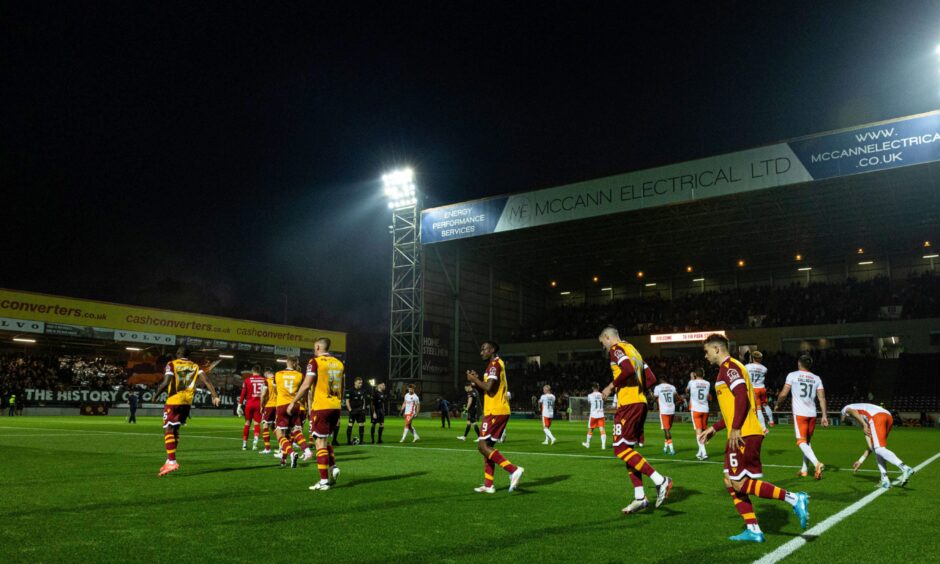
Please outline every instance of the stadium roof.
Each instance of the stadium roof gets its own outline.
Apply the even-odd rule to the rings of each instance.
[[[744,258],[748,265],[770,267],[793,263],[795,253],[801,253],[811,261],[839,262],[853,255],[859,247],[866,249],[866,257],[918,253],[925,240],[936,241],[940,231],[940,163],[928,164],[747,193],[531,228],[462,240],[462,244],[492,258],[497,264],[535,279],[585,279],[595,274],[605,277],[633,277],[639,269],[653,276],[685,275],[686,266],[693,266],[695,272],[726,272],[734,269],[737,259]]]

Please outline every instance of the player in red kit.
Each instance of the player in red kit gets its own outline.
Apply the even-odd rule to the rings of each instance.
[[[252,373],[244,379],[237,409],[239,415],[244,416],[245,420],[243,431],[243,439],[242,450],[247,450],[247,441],[250,425],[254,421],[254,435],[252,449],[256,451],[258,444],[262,411],[261,406],[261,398],[266,386],[266,380],[261,374],[261,366],[256,364],[252,369]]]

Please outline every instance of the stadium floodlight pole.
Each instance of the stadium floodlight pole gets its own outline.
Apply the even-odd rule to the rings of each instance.
[[[415,185],[414,172],[408,167],[382,175],[384,190],[392,216],[390,231],[392,238],[392,272],[389,326],[390,349],[389,354],[389,381],[404,380],[416,381],[421,379],[421,343],[423,319],[423,284],[420,266],[420,230],[419,195]]]

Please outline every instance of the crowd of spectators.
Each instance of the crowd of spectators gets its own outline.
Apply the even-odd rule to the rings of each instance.
[[[889,281],[885,276],[862,282],[850,279],[843,283],[794,284],[782,287],[758,286],[692,294],[669,300],[659,297],[614,300],[610,303],[561,306],[548,312],[532,325],[519,329],[513,340],[558,340],[596,337],[601,328],[609,324],[615,325],[625,334],[639,334],[693,331],[719,328],[727,329],[849,323],[878,320],[893,315],[906,319],[940,317],[940,278],[929,272],[910,276],[902,281]],[[895,307],[891,312],[883,311],[881,307]]]
[[[40,389],[56,391],[76,387],[94,390],[104,390],[123,385],[127,382],[127,372],[125,368],[106,359],[76,356],[30,355],[18,353],[0,355],[0,397],[5,403],[11,394],[15,394],[21,405],[25,402],[25,389]]]

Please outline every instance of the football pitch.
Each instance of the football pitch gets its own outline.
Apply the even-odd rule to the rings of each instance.
[[[647,423],[647,445],[639,451],[662,473],[674,478],[675,486],[664,506],[625,517],[620,511],[633,497],[626,469],[609,448],[602,452],[596,433],[589,451],[582,446],[586,423],[558,421],[552,426],[559,443],[543,447],[543,434],[536,420],[511,420],[501,452],[526,471],[517,492],[507,493],[508,474],[497,467],[495,495],[479,494],[472,490],[482,482],[483,463],[474,443],[455,440],[464,424],[442,431],[438,421],[418,420],[419,443],[400,443],[402,419],[389,419],[383,445],[345,446],[345,426],[335,455],[342,472],[336,488],[321,493],[306,489],[317,480],[314,461],[283,470],[272,456],[241,450],[241,421],[235,418],[198,417],[182,428],[178,457],[182,469],[162,479],[155,476],[165,458],[159,418],[143,418],[132,426],[117,417],[0,417],[0,449],[3,471],[0,477],[0,545],[4,561],[272,562],[287,559],[356,562],[626,562],[751,562],[773,552],[803,533],[788,503],[752,498],[768,542],[762,545],[733,543],[726,539],[744,528],[722,483],[722,437],[711,441],[709,462],[696,461],[691,424],[674,428],[677,456],[664,456],[659,425]],[[834,562],[928,561],[940,554],[938,507],[940,500],[940,459],[921,468],[906,487],[890,489],[820,533],[811,528],[875,491],[878,476],[872,456],[857,475],[850,467],[865,446],[859,428],[818,428],[813,447],[828,469],[821,482],[795,476],[801,458],[790,426],[777,426],[763,443],[764,479],[784,488],[809,492],[811,520],[805,543],[785,561]],[[940,452],[940,431],[895,428],[888,445],[907,464],[917,467]],[[647,479],[647,494],[655,500],[655,489]]]

